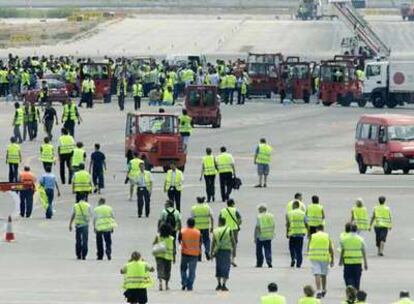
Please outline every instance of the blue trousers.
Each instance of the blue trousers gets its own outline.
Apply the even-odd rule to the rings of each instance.
[[[303,251],[303,236],[291,236],[289,239],[289,249],[291,257],[291,261],[296,263],[296,267],[300,268],[303,260],[302,249]]]
[[[202,239],[202,243],[204,247],[204,251],[206,255],[209,255],[210,253],[210,238],[209,229],[204,229],[200,230],[200,231]],[[200,256],[201,258],[201,255]]]
[[[79,227],[76,227],[76,243],[75,245],[76,255],[78,259],[85,259],[87,255],[88,251],[88,226],[83,226]]]
[[[24,190],[20,191],[20,214],[22,217],[26,216],[27,218],[31,216],[32,211],[33,207],[33,197],[34,191],[29,189],[28,190]]]
[[[262,241],[258,239],[256,241],[256,265],[257,267],[261,267],[263,266],[264,258],[265,256],[266,262],[270,267],[272,264],[272,257],[271,240],[266,240]]]
[[[48,199],[48,207],[46,211],[46,218],[51,219],[53,215],[53,205],[54,193],[54,189],[45,189],[46,194]]]
[[[189,290],[192,290],[196,275],[196,269],[198,260],[198,256],[194,256],[186,255],[182,254],[181,259],[180,269],[181,273],[181,285]]]

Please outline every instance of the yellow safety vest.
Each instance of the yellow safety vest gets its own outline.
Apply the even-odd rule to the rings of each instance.
[[[186,115],[181,115],[179,118],[179,132],[182,133],[191,133],[192,131],[192,127],[191,125],[192,119],[190,116]]]
[[[136,83],[134,84],[133,85],[133,96],[142,97],[143,95],[143,87],[141,83]]]
[[[267,240],[272,240],[274,236],[275,224],[274,217],[271,213],[267,212],[263,213],[258,214],[259,229],[259,233],[258,237],[260,241]]]
[[[133,158],[135,159],[131,159],[129,163],[129,167],[128,178],[132,179],[136,179],[139,175],[140,170],[139,167],[142,162],[144,161],[139,158]]]
[[[237,79],[236,78],[234,75],[228,75],[226,78],[226,87],[232,89],[234,89],[236,86]]]
[[[61,135],[59,139],[59,154],[69,154],[73,152],[75,144],[75,142],[72,136],[70,135]]]
[[[240,230],[240,225],[239,221],[237,217],[237,209],[234,207],[226,207],[228,208],[223,208],[220,212],[220,217],[224,218],[226,222],[226,226],[228,226],[232,231],[235,230]]]
[[[202,204],[197,204],[193,206],[192,207],[192,211],[194,216],[195,224],[195,228],[199,229],[200,230],[209,229],[210,227],[210,208],[207,203],[200,203]]]
[[[232,167],[233,163],[233,159],[230,153],[225,152],[223,153],[222,153],[216,157],[216,163],[218,170],[219,173],[233,173],[233,169]]]
[[[378,205],[374,207],[375,221],[374,226],[377,227],[381,227],[392,228],[391,215],[391,213],[389,207],[384,205]]]
[[[75,225],[78,226],[84,226],[88,224],[90,216],[89,215],[89,209],[90,205],[86,202],[82,200],[83,201],[80,201],[74,205],[75,217]]]
[[[30,122],[34,122],[34,121],[38,122],[39,120],[39,115],[38,110],[35,106],[34,110],[31,106],[29,109],[28,120]]]
[[[303,298],[299,299],[298,304],[320,304],[320,300],[314,297],[301,297]]]
[[[270,145],[261,143],[258,147],[258,153],[256,159],[256,163],[261,164],[270,164],[271,160],[272,147]]]
[[[23,124],[24,118],[24,111],[21,107],[17,109],[16,108],[16,113],[17,115],[14,121],[14,125],[17,126],[21,126]]]
[[[163,102],[170,104],[173,104],[173,92],[167,91],[169,90],[164,90],[163,95]]]
[[[288,213],[293,210],[292,206],[294,201],[296,200],[291,200],[293,201],[289,201],[286,208],[286,213]],[[299,202],[299,209],[305,212],[306,212],[306,207],[304,203],[300,201]]]
[[[77,172],[76,172],[73,177],[73,181],[74,191],[77,192],[89,192],[92,190],[92,186],[90,174],[85,170],[81,170]]]
[[[76,167],[80,165],[85,163],[84,154],[85,156],[85,150],[82,148],[74,148],[71,163],[72,167]]]
[[[77,116],[76,105],[73,103],[69,103],[71,104],[65,104],[63,110],[63,121],[65,122],[69,120],[72,121],[77,121]]]
[[[169,236],[165,238],[158,236],[158,240],[159,242],[163,242],[165,245],[167,250],[165,252],[156,254],[155,257],[164,259],[170,261],[172,261],[174,256],[174,238],[171,236]]]
[[[261,304],[286,304],[286,298],[276,293],[269,293],[268,295],[264,296],[261,297]]]
[[[147,190],[151,192],[152,190],[152,186],[151,173],[149,171],[145,170],[144,170],[143,174],[139,169],[138,174],[136,177],[137,182],[138,181],[140,180],[142,175],[144,175],[144,180]]]
[[[99,205],[94,209],[95,219],[95,230],[99,232],[106,232],[111,231],[116,227],[116,223],[113,217],[113,212],[111,207],[107,205]]]
[[[147,269],[147,263],[143,261],[133,261],[128,263],[125,267],[127,272],[124,275],[124,282],[123,286],[125,290],[132,289],[145,289],[151,287],[153,284],[152,279]]]
[[[400,300],[392,304],[414,304],[414,300],[413,302],[410,298],[401,298]]]
[[[363,240],[360,236],[351,233],[345,237],[344,238],[342,242],[342,250],[344,251],[343,256],[344,264],[362,264],[363,260],[362,247],[363,249]]]
[[[48,143],[49,144],[42,144],[41,146],[40,161],[44,162],[45,163],[53,163],[55,159],[54,156],[54,147],[53,145]]]
[[[322,225],[324,225],[323,212],[323,206],[318,203],[319,204],[315,204],[313,203],[309,205],[308,206],[306,212],[309,227],[316,227]]]
[[[302,210],[298,209],[294,209],[288,213],[289,225],[288,235],[291,236],[298,235],[302,235],[306,234],[307,230],[305,224],[305,214]]]
[[[225,227],[219,227],[214,229],[213,233],[213,237],[215,241],[216,246],[215,249],[216,253],[219,250],[232,250],[231,232],[232,230],[227,226],[223,226]]]
[[[312,261],[329,262],[330,260],[329,246],[330,242],[329,235],[323,231],[319,231],[313,234],[312,234],[309,246],[309,250],[308,255],[310,260]]]
[[[175,171],[175,182],[174,186],[177,191],[182,191],[182,177],[183,175],[181,170],[177,169]],[[168,170],[166,177],[166,182],[165,187],[167,191],[171,186],[172,178],[172,177],[172,169]]]
[[[370,224],[369,221],[369,217],[368,213],[367,208],[363,206],[361,207],[356,207],[356,206],[352,208],[352,212],[354,221],[357,226],[358,230],[363,231],[368,231],[369,229]]]
[[[19,164],[21,161],[20,155],[21,149],[19,144],[15,143],[12,143],[8,145],[7,150],[7,157],[6,162],[9,164]]]
[[[215,160],[213,155],[207,155],[203,157],[203,174],[206,176],[216,175],[217,173],[216,167],[215,164]]]
[[[241,93],[242,95],[246,95],[247,93],[247,85],[245,81],[243,81],[241,85]]]

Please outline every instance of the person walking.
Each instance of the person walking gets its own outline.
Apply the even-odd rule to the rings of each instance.
[[[176,209],[174,207],[174,202],[170,200],[166,200],[165,206],[161,213],[161,215],[158,224],[158,226],[159,230],[161,226],[165,224],[169,226],[171,229],[170,228],[171,235],[176,241],[177,237],[177,233],[182,230],[180,229],[182,228],[181,217],[180,212]]]
[[[231,266],[232,256],[235,252],[236,243],[231,230],[227,225],[226,227],[226,222],[224,218],[219,218],[218,227],[213,230],[213,239],[211,251],[211,257],[216,260],[216,277],[218,283],[216,289],[218,291],[228,291],[226,284],[228,280]]]
[[[324,227],[321,225],[316,228],[316,232],[309,236],[308,249],[308,257],[311,262],[312,266],[312,272],[315,278],[315,282],[317,293],[317,298],[322,298],[326,295],[327,291],[326,287],[327,285],[327,280],[328,270],[329,264],[332,268],[334,265],[334,255],[333,244],[328,234],[323,231]]]
[[[142,259],[140,253],[136,251],[132,252],[131,257],[127,264],[121,269],[120,273],[124,276],[124,280],[123,287],[125,289],[124,293],[127,303],[136,304],[146,304],[148,301],[147,288],[152,287],[153,283],[150,273],[155,269]]]
[[[311,285],[305,285],[303,289],[304,295],[304,297],[300,298],[298,302],[298,304],[320,304],[320,300],[315,297],[315,291]]]
[[[150,206],[151,196],[153,184],[153,178],[149,170],[145,170],[145,165],[142,161],[139,165],[139,169],[138,174],[136,178],[137,192],[137,201],[138,217],[141,219],[144,207],[145,205],[145,215],[148,219],[150,212]]]
[[[66,103],[63,108],[62,120],[63,126],[66,130],[68,130],[69,134],[73,137],[75,136],[75,127],[76,121],[79,125],[81,121],[82,120],[80,115],[78,109],[73,100],[67,102]]]
[[[106,204],[105,198],[100,198],[98,201],[98,206],[94,210],[94,215],[93,219],[94,227],[94,231],[96,235],[97,260],[102,260],[104,255],[104,241],[105,243],[105,253],[108,260],[111,260],[112,254],[112,238],[111,236],[114,230],[117,226],[113,212],[113,208]]]
[[[292,206],[293,210],[289,212],[286,216],[286,236],[289,240],[289,249],[291,258],[291,262],[290,266],[300,268],[302,264],[303,258],[302,252],[303,250],[303,239],[306,234],[307,230],[307,222],[305,213],[299,209],[299,202],[295,201]]]
[[[45,167],[45,173],[41,175],[40,180],[39,178],[39,183],[45,190],[45,191],[47,198],[48,204],[45,215],[46,219],[51,219],[53,215],[54,188],[55,189],[56,188],[58,196],[59,198],[61,194],[60,191],[55,175],[51,172],[52,168],[51,166],[47,166],[49,167]]]
[[[165,247],[165,251],[155,253],[154,255],[156,260],[157,271],[157,275],[159,282],[159,290],[162,291],[164,287],[162,282],[165,282],[165,290],[169,290],[169,282],[171,277],[171,273],[172,263],[175,263],[176,249],[175,242],[175,238],[171,234],[171,229],[170,225],[163,223],[159,228],[159,234],[155,238],[153,245],[161,245]]]
[[[95,90],[95,83],[94,81],[89,74],[85,74],[85,78],[82,82],[81,86],[82,96],[78,107],[82,107],[82,103],[86,102],[87,108],[93,108],[93,97]]]
[[[117,83],[117,90],[118,104],[120,111],[122,111],[124,110],[125,98],[127,90],[127,82],[124,76],[121,76]]]
[[[72,188],[72,192],[76,195],[76,202],[78,202],[82,200],[86,201],[88,200],[88,196],[91,192],[93,187],[92,184],[92,180],[90,174],[85,170],[85,166],[82,163],[78,166],[79,170],[73,176]]]
[[[378,249],[378,256],[384,256],[384,248],[388,233],[388,232],[392,227],[392,223],[391,212],[389,207],[385,205],[386,199],[383,195],[378,198],[378,205],[374,207],[373,215],[371,219],[370,228],[374,226],[375,233],[376,239],[376,246]]]
[[[16,139],[15,137],[11,137],[10,139],[10,143],[7,147],[6,156],[6,162],[9,166],[9,171],[8,178],[9,182],[17,182],[18,180],[18,175],[19,165],[22,161],[22,157],[20,145],[16,143]]]
[[[286,298],[278,293],[278,285],[275,283],[273,282],[268,285],[268,294],[264,296],[261,297],[261,304],[286,304]]]
[[[210,148],[206,148],[206,155],[203,157],[202,162],[200,181],[201,181],[204,176],[207,198],[207,202],[214,202],[215,200],[215,178],[217,174],[217,172],[215,160],[214,156],[212,154],[212,149]]]
[[[400,300],[392,304],[414,304],[414,300],[413,302],[410,298],[410,293],[408,291],[405,290],[401,291],[400,292],[399,299]]]
[[[199,230],[195,228],[195,222],[193,218],[189,218],[187,221],[187,227],[182,229],[180,233],[178,238],[181,245],[181,263],[180,265],[182,290],[192,291],[196,275],[196,269],[199,256],[201,252],[201,234]]]
[[[71,160],[71,169],[72,175],[76,173],[80,169],[80,165],[83,164],[85,168],[85,166],[86,158],[87,156],[85,151],[83,147],[83,143],[81,142],[77,142],[76,145],[76,147],[74,148]]]
[[[31,104],[29,107],[28,121],[29,131],[29,137],[30,141],[31,141],[36,138],[37,138],[38,126],[38,125],[40,121],[40,113],[39,109],[34,105],[36,104]]]
[[[143,96],[143,87],[142,82],[139,78],[136,82],[136,83],[133,84],[132,89],[134,101],[134,107],[135,111],[136,111],[141,108],[141,100]]]
[[[91,155],[91,159],[89,169],[89,173],[92,174],[92,178],[94,187],[94,189],[93,193],[96,193],[101,194],[101,189],[105,188],[104,187],[104,173],[107,169],[106,161],[106,157],[104,153],[100,150],[101,147],[99,143],[95,143],[94,147],[94,151]]]
[[[30,171],[30,167],[25,165],[24,170],[24,171],[20,172],[19,177],[19,181],[23,183],[28,183],[32,184],[32,188],[28,189],[24,189],[20,191],[20,216],[23,217],[29,218],[31,216],[33,208],[33,197],[35,189],[36,178],[34,174]]]
[[[40,161],[42,162],[44,170],[46,171],[46,168],[52,168],[52,167],[55,162],[55,155],[54,146],[50,143],[50,139],[49,137],[45,137],[44,139],[44,143],[40,146]]]
[[[236,175],[235,164],[233,157],[229,152],[228,154],[226,147],[220,147],[220,154],[216,158],[216,165],[218,170],[220,183],[220,188],[221,192],[222,202],[226,202],[230,197],[233,187],[233,179]]]
[[[201,234],[202,238],[202,243],[204,247],[205,256],[208,261],[211,258],[210,253],[210,233],[212,233],[214,229],[214,224],[213,213],[209,205],[205,201],[205,197],[197,197],[197,204],[193,205],[191,212],[191,216],[195,221],[195,228],[199,230]],[[201,255],[200,253],[199,261],[201,261]]]
[[[181,197],[182,187],[184,180],[184,176],[182,172],[182,171],[177,168],[175,163],[171,163],[170,168],[167,172],[165,181],[164,186],[164,192],[166,192],[168,196],[168,198],[174,202],[176,207],[178,211],[180,211],[181,203]]]
[[[367,258],[366,257],[365,246],[363,238],[357,235],[357,227],[354,223],[351,226],[351,233],[344,238],[342,242],[341,254],[340,259],[339,265],[344,267],[344,272],[343,272],[345,284],[347,286],[354,286],[358,291],[360,287],[360,283],[362,272],[362,264],[364,264],[364,271],[368,270]]]
[[[319,198],[317,195],[313,195],[312,198],[312,203],[307,206],[306,210],[306,214],[308,226],[308,234],[310,235],[316,232],[317,228],[318,227],[322,225],[323,227],[324,225],[325,219],[325,215],[323,206],[319,203]]]
[[[12,124],[14,128],[13,133],[15,135],[13,135],[16,140],[18,143],[22,143],[23,141],[21,133],[21,129],[19,129],[23,126],[24,120],[24,115],[25,117],[24,110],[17,101],[14,105],[15,109],[15,112]]]
[[[57,126],[59,121],[56,110],[53,107],[51,102],[48,102],[46,105],[45,111],[43,115],[42,122],[43,122],[45,131],[50,140],[52,140],[53,136],[53,128],[54,122]]]
[[[259,144],[256,149],[254,157],[254,164],[257,165],[257,170],[259,178],[259,184],[256,185],[255,188],[267,187],[267,178],[269,174],[270,169],[271,157],[273,149],[269,144],[268,145],[265,138],[261,138]]]
[[[137,180],[139,173],[140,164],[145,162],[139,158],[139,154],[136,152],[134,152],[134,156],[128,163],[128,168],[127,175],[125,180],[125,184],[129,182],[130,183],[129,200],[132,201],[132,198],[136,184],[137,184]]]
[[[69,224],[69,231],[71,232],[73,228],[73,222],[75,225],[75,239],[76,237],[75,250],[77,259],[80,260],[80,259],[85,260],[88,252],[88,245],[89,223],[90,219],[92,215],[91,212],[90,206],[85,200],[80,200],[74,204],[72,215]]]
[[[359,235],[360,233],[364,231],[368,231],[370,227],[369,217],[367,209],[364,205],[362,198],[358,198],[355,203],[355,207],[352,207],[351,216],[351,222],[355,224],[357,227]]]
[[[62,134],[59,139],[58,153],[59,157],[60,169],[60,176],[62,184],[65,184],[66,179],[65,178],[65,164],[68,172],[68,183],[71,184],[72,180],[72,174],[71,163],[73,152],[75,146],[75,142],[73,138],[69,133],[67,129],[63,128],[61,130]]]
[[[188,142],[191,134],[192,132],[192,119],[188,114],[187,110],[183,108],[182,113],[179,117],[179,132],[181,136],[184,148],[184,151],[187,151]]]
[[[267,206],[263,204],[258,206],[258,213],[257,220],[255,228],[254,239],[256,246],[256,267],[260,268],[263,266],[264,258],[265,257],[268,267],[272,269],[272,253],[271,242],[274,237],[275,229],[275,222],[273,214],[267,211]]]

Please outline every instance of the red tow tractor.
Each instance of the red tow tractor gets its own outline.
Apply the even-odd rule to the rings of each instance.
[[[204,85],[191,85],[186,88],[185,104],[188,114],[192,119],[193,125],[210,125],[214,128],[220,128],[221,124],[220,99],[219,101],[218,90],[216,86]]]

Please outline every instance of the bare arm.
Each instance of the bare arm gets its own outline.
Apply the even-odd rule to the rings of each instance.
[[[286,213],[286,237],[289,238],[289,228],[290,224],[288,215]]]
[[[335,266],[334,265],[334,251],[333,244],[331,240],[329,240],[329,252],[331,259],[331,267]]]
[[[69,231],[72,231],[72,228],[73,222],[75,218],[75,212],[73,212],[69,223]]]

